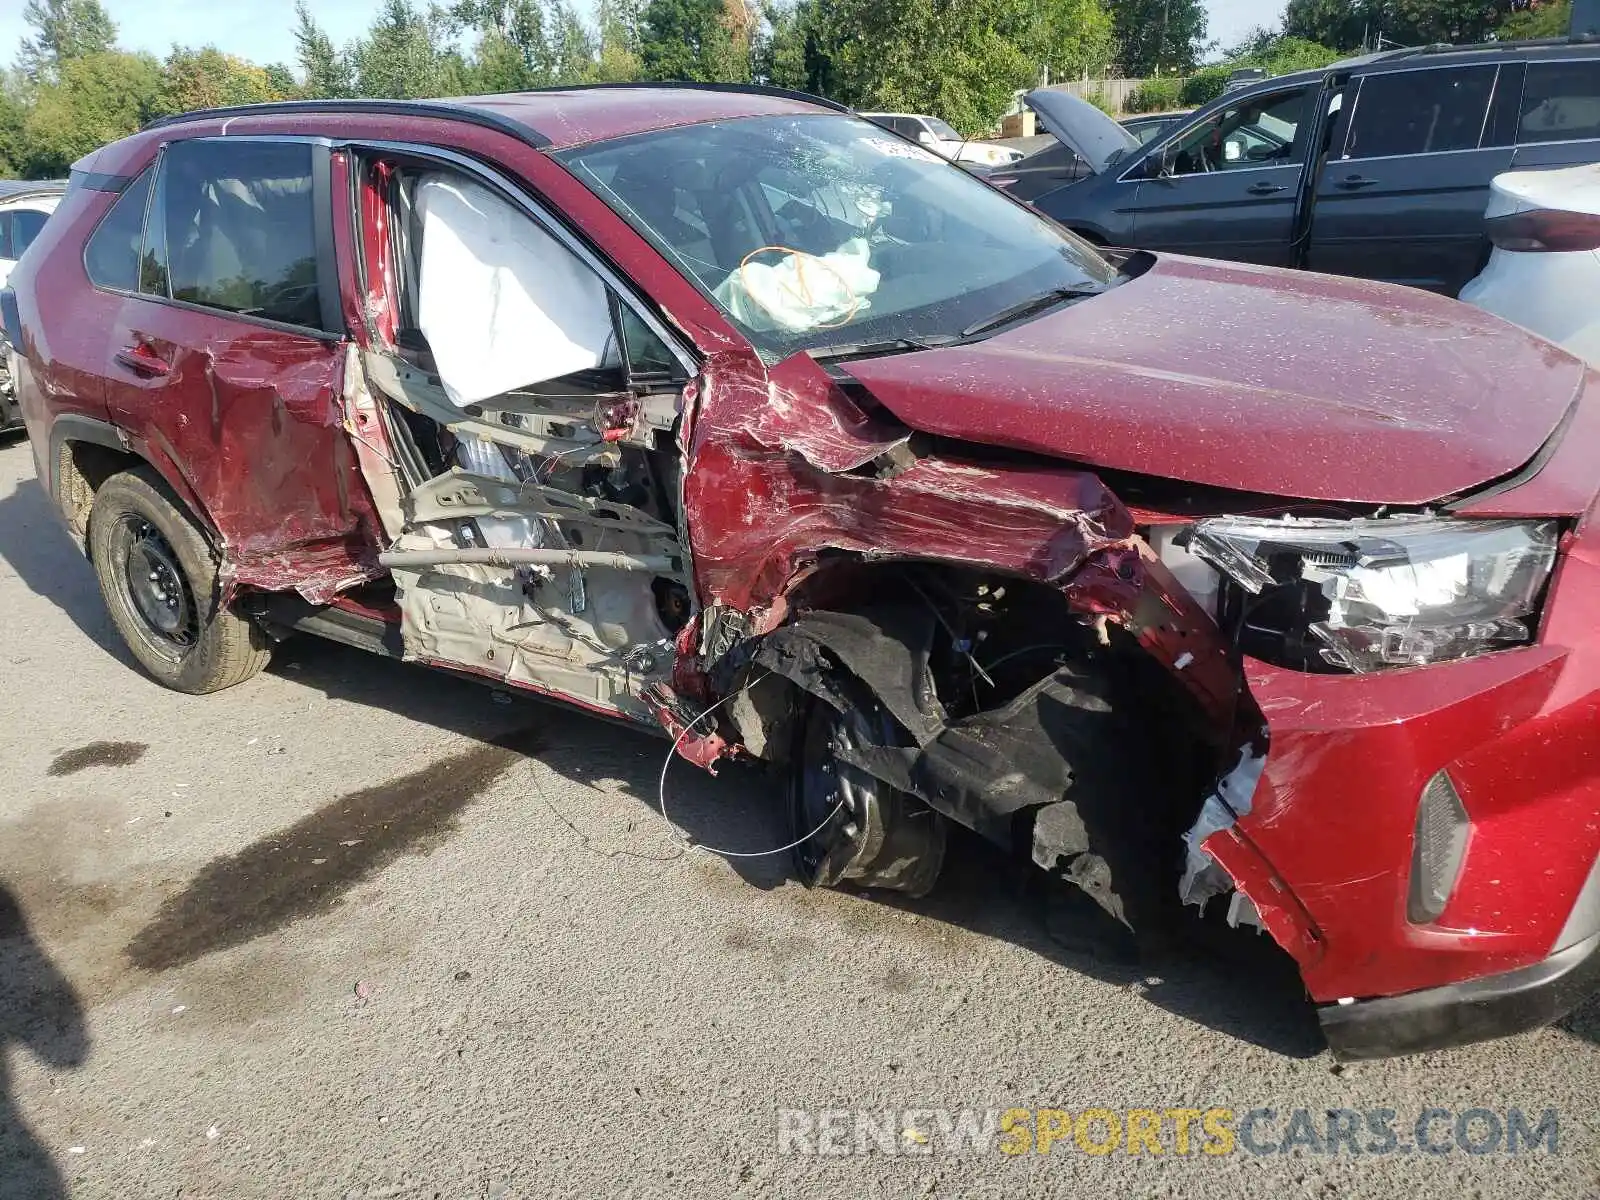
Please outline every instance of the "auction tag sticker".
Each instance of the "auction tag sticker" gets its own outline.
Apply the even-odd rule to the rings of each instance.
[[[938,162],[945,161],[937,155],[915,144],[888,138],[867,136],[859,139],[860,143],[885,156],[909,159],[926,162]]]

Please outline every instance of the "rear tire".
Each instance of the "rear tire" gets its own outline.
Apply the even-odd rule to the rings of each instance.
[[[142,466],[112,476],[97,490],[88,522],[88,548],[107,608],[122,638],[145,671],[165,687],[191,694],[206,694],[239,684],[264,669],[270,658],[270,642],[265,632],[247,618],[216,604],[220,592],[216,559],[198,524],[153,470]]]

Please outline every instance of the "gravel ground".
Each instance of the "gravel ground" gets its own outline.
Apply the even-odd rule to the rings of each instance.
[[[1600,1012],[1592,1006],[1556,1029],[1454,1053],[1335,1069],[1290,973],[1260,936],[1203,928],[1204,955],[1138,965],[1076,900],[963,839],[936,895],[913,903],[802,889],[779,860],[728,861],[679,850],[652,809],[665,744],[624,729],[325,643],[291,643],[260,678],[209,699],[167,693],[135,671],[106,619],[94,579],[49,511],[24,443],[0,448],[0,1197],[52,1197],[1045,1196],[1600,1196],[1593,1105],[1600,1077]],[[1417,1114],[1432,1107],[1558,1110],[1556,1153],[1176,1154],[1084,1154],[1068,1136],[1049,1155],[958,1152],[910,1108],[1275,1108],[1260,1141],[1281,1140],[1291,1109],[1396,1109],[1403,1143]],[[774,783],[734,768],[713,780],[683,768],[673,776],[674,815],[703,840],[754,848],[783,839]],[[778,1153],[779,1109],[889,1111],[887,1149],[843,1157]]]

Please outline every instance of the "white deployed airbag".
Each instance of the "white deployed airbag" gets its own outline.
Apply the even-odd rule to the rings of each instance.
[[[427,175],[417,186],[415,200],[422,227],[418,322],[432,352],[444,388],[453,405],[464,407],[509,391],[603,365],[613,331],[604,283],[586,265],[523,212],[490,190],[452,174]]]

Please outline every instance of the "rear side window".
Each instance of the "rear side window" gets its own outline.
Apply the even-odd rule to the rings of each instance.
[[[12,213],[12,257],[20,258],[44,226],[49,214],[31,209],[20,209]]]
[[[212,308],[313,328],[320,324],[311,146],[305,143],[203,140],[173,143],[163,156],[158,194],[142,279],[145,291]]]
[[[134,291],[138,274],[143,225],[153,171],[145,170],[118,198],[91,236],[85,248],[85,267],[90,280],[98,286],[123,291]]]
[[[1533,62],[1528,65],[1516,141],[1523,144],[1600,138],[1600,59],[1568,62]]]
[[[1346,158],[1367,158],[1476,149],[1479,144],[1496,75],[1493,65],[1461,68],[1440,68],[1369,75],[1363,79],[1345,150]]]

